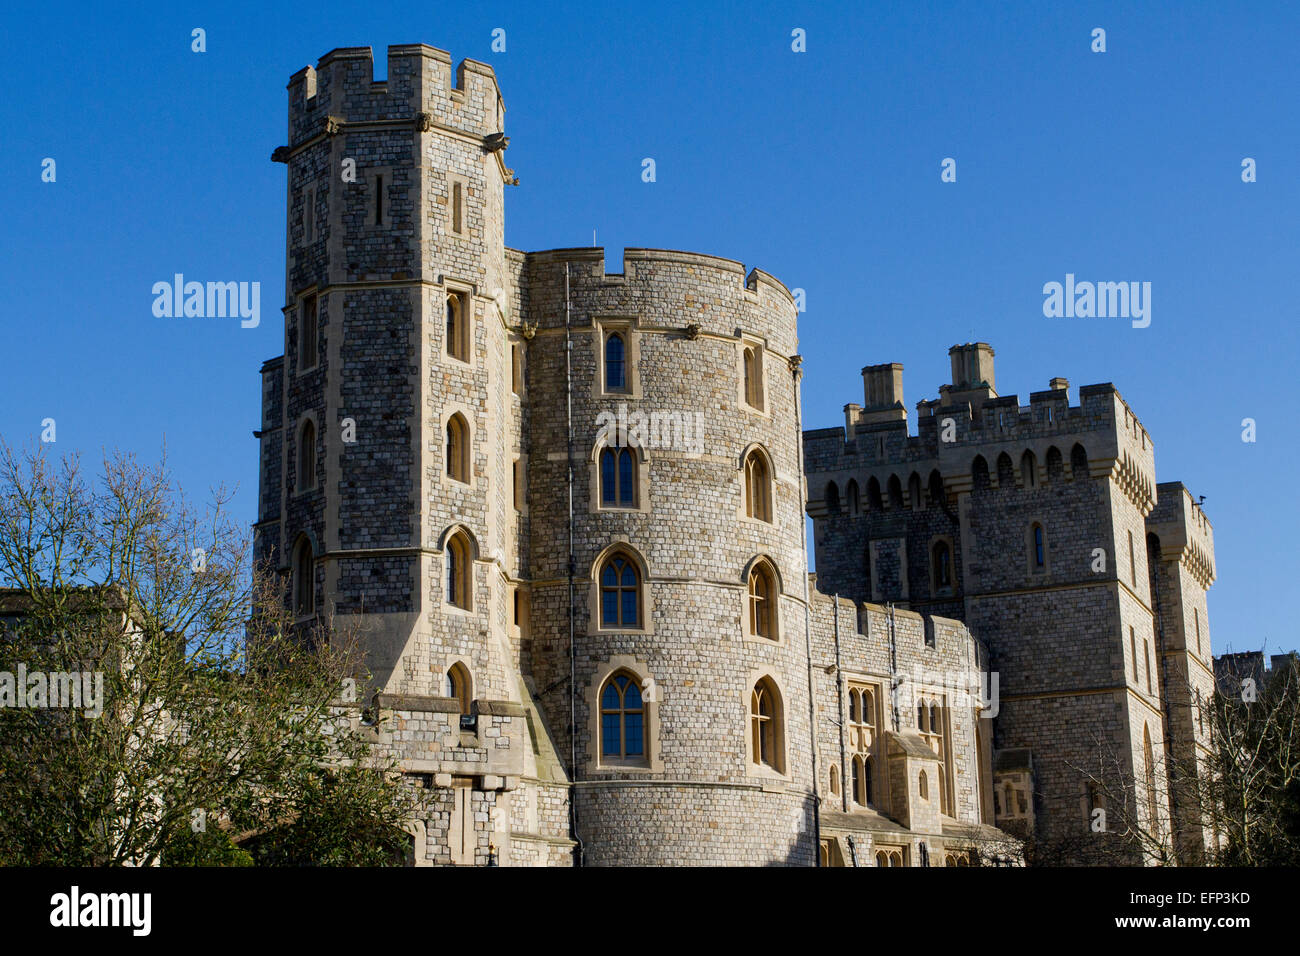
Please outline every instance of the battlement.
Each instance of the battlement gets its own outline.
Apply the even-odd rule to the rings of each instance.
[[[607,272],[607,257],[604,247],[574,247],[537,251],[525,253],[525,259],[532,268],[542,270],[568,264],[576,266],[570,275],[611,285],[650,281],[661,271],[660,266],[685,267],[695,276],[701,270],[734,277],[726,279],[757,299],[767,293],[774,293],[792,307],[795,303],[793,295],[786,285],[766,271],[753,267],[747,272],[742,262],[724,257],[678,250],[642,248],[624,248],[622,272]]]
[[[1033,454],[1042,479],[1058,463],[1068,478],[1083,466],[1091,478],[1111,474],[1140,509],[1147,512],[1155,502],[1154,445],[1149,434],[1111,382],[1081,386],[1077,404],[1070,404],[1068,379],[1054,376],[1045,390],[1031,392],[1026,406],[1016,394],[998,396],[994,388],[993,349],[986,343],[973,343],[950,348],[954,382],[941,388],[939,398],[917,402],[917,434],[911,436],[902,403],[902,365],[894,363],[863,368],[866,406],[845,405],[845,427],[805,431],[804,442],[808,476],[820,479],[809,486],[811,513],[819,513],[820,488],[833,481],[841,488],[853,477],[861,484],[874,478],[883,489],[894,475],[907,487],[909,472],[923,477],[937,470],[952,492],[970,489],[977,460],[982,457],[997,487],[996,459],[1006,453],[1018,467],[1027,451]]]
[[[817,621],[823,624],[838,617],[842,640],[851,636],[887,644],[891,618],[897,635],[906,635],[914,644],[967,660],[972,643],[985,653],[984,642],[972,634],[961,620],[940,615],[926,614],[904,608],[828,594],[818,589],[816,573],[808,573],[811,603]]]
[[[1163,558],[1181,560],[1202,586],[1208,589],[1215,577],[1213,528],[1201,505],[1180,481],[1157,484],[1157,503],[1146,520],[1147,531],[1158,537]]]
[[[315,67],[309,65],[294,73],[289,81],[290,148],[323,132],[337,131],[338,125],[421,120],[431,128],[440,126],[480,136],[504,130],[504,105],[492,66],[466,58],[456,68],[453,81],[451,53],[423,44],[389,45],[387,50],[387,78],[376,81],[371,47],[338,47],[321,57]]]
[[[942,446],[982,445],[991,442],[1033,440],[1101,431],[1132,430],[1137,418],[1130,415],[1127,425],[1115,409],[1127,407],[1112,384],[1107,383],[1081,387],[1079,404],[1071,406],[1065,388],[1030,393],[1029,405],[1021,405],[1016,394],[989,399],[976,410],[967,403],[944,405],[938,400],[923,400],[917,403],[917,435],[909,435],[905,414],[898,414],[898,404],[865,409],[855,404],[846,405],[846,426],[805,430],[805,439],[828,440],[835,436],[846,446],[844,454],[870,462],[901,463],[936,457]],[[1147,453],[1154,447],[1144,428],[1140,430]],[[868,369],[892,368],[901,370],[901,366],[873,366]],[[887,418],[879,414],[887,409],[894,413]],[[881,437],[884,441],[884,456],[879,453]]]

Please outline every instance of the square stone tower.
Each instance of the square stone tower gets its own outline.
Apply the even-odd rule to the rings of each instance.
[[[1169,787],[1173,797],[1174,823],[1180,862],[1193,865],[1203,862],[1205,850],[1219,837],[1207,829],[1201,809],[1202,789],[1196,782],[1204,779],[1210,748],[1210,726],[1205,709],[1215,691],[1206,594],[1215,577],[1213,529],[1202,507],[1180,481],[1157,484],[1157,502],[1146,522],[1151,594],[1165,700]]]
[[[1067,380],[1058,377],[1021,407],[1017,397],[996,394],[991,346],[973,342],[950,349],[953,375],[937,399],[918,403],[918,436],[909,436],[902,396],[902,366],[881,364],[863,369],[867,404],[846,406],[846,427],[805,432],[810,515],[814,518],[819,587],[855,597],[961,619],[989,648],[1001,688],[994,747],[1020,751],[1015,772],[1032,776],[1032,805],[1020,807],[1019,781],[995,779],[994,802],[999,825],[1032,818],[1040,839],[1079,846],[1086,857],[1093,810],[1105,801],[1085,776],[1108,760],[1136,793],[1136,815],[1145,829],[1172,836],[1185,848],[1203,839],[1186,814],[1173,822],[1178,793],[1171,775],[1179,753],[1191,759],[1202,746],[1192,713],[1198,686],[1206,696],[1213,683],[1204,592],[1214,574],[1210,525],[1180,485],[1155,485],[1154,442],[1112,384],[1084,386],[1071,407]]]
[[[438,809],[417,833],[416,862],[481,863],[511,855],[512,832],[538,835],[537,843],[512,842],[515,862],[566,860],[565,792],[539,793],[537,781],[558,775],[544,739],[530,736],[518,657],[527,602],[516,597],[523,528],[510,496],[522,429],[516,332],[510,327],[518,296],[503,244],[504,187],[515,179],[504,163],[504,105],[490,66],[467,59],[453,72],[449,54],[421,44],[389,47],[387,80],[376,81],[370,48],[337,48],[290,78],[288,140],[272,158],[287,165],[284,355],[264,364],[260,510],[255,553],[289,577],[297,616],[305,623],[329,616],[335,627],[360,631],[371,678],[361,697],[382,715],[376,739],[397,753],[416,784],[436,787]]]
[[[262,518],[258,526],[259,550],[288,571],[302,542],[311,545],[313,594],[294,596],[303,611],[328,608],[340,624],[365,627],[377,686],[387,692],[439,694],[450,659],[431,647],[454,647],[481,691],[505,698],[516,692],[506,674],[512,560],[519,550],[513,510],[488,494],[510,484],[511,449],[518,446],[518,402],[511,402],[507,320],[510,305],[503,244],[503,187],[511,175],[501,162],[503,106],[491,68],[467,59],[453,77],[449,54],[420,45],[390,47],[387,80],[376,82],[369,48],[338,48],[293,76],[289,85],[289,146],[276,153],[288,166],[285,351],[263,370],[266,419],[262,433]],[[443,609],[444,545],[462,527],[470,551],[466,608]],[[459,479],[449,479],[442,465],[450,454],[464,457]]]

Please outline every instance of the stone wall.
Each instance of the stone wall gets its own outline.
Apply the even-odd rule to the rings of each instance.
[[[1084,386],[1073,406],[1063,378],[1022,406],[1016,395],[998,396],[993,387],[992,350],[983,344],[953,347],[955,378],[938,399],[918,403],[917,435],[909,435],[901,398],[901,365],[865,368],[867,406],[848,405],[845,427],[805,432],[810,514],[814,520],[820,586],[860,599],[873,593],[924,611],[949,610],[988,646],[1003,692],[993,743],[1000,750],[1027,748],[1032,754],[1034,816],[1044,837],[1087,834],[1085,766],[1096,764],[1102,751],[1117,758],[1124,775],[1141,781],[1145,775],[1144,733],[1151,734],[1154,760],[1164,770],[1167,733],[1187,710],[1188,693],[1170,690],[1187,684],[1187,672],[1208,688],[1213,677],[1202,663],[1188,664],[1184,650],[1184,594],[1209,646],[1203,588],[1187,587],[1171,568],[1162,573],[1167,600],[1163,642],[1157,640],[1146,532],[1161,528],[1179,540],[1165,558],[1196,568],[1212,567],[1212,541],[1202,514],[1184,533],[1177,512],[1156,508],[1175,488],[1155,485],[1154,442],[1118,392],[1109,384]],[[953,595],[935,594],[935,542],[953,539]],[[1160,827],[1169,827],[1168,788],[1161,786]],[[907,555],[907,579],[897,581],[898,556]]]

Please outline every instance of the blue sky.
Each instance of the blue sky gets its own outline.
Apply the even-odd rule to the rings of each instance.
[[[999,391],[1026,396],[1060,374],[1078,385],[1113,381],[1156,440],[1157,481],[1183,480],[1205,503],[1216,531],[1218,581],[1209,595],[1214,650],[1300,647],[1291,604],[1299,510],[1281,483],[1300,469],[1291,399],[1298,353],[1297,306],[1300,8],[1290,4],[878,4],[360,4],[323,1],[300,5],[29,5],[7,19],[8,48],[0,68],[6,99],[1,325],[5,354],[0,433],[11,444],[36,439],[42,418],[56,418],[59,452],[125,448],[156,457],[165,437],[172,466],[190,494],[237,483],[240,514],[254,520],[260,362],[281,352],[285,168],[268,159],[285,138],[287,77],[335,46],[373,46],[381,72],[387,45],[421,41],[494,66],[507,104],[508,161],[522,180],[507,196],[507,243],[522,250],[586,245],[664,247],[709,252],[762,268],[808,294],[800,326],[806,425],[840,424],[845,402],[860,402],[862,365],[902,361],[909,408],[948,380],[948,346],[976,338],[995,345]],[[261,281],[263,324],[243,330],[237,320],[155,319],[150,287],[178,272],[202,279]],[[1070,272],[1082,279],[1152,282],[1152,325],[1136,330],[1124,319],[1045,319],[1041,286]],[[944,157],[957,160],[957,183],[939,181]],[[190,52],[192,28],[206,30],[207,53]],[[1258,182],[1241,182],[1242,158],[1256,159]],[[656,159],[657,183],[641,182],[642,158]],[[807,53],[791,52],[792,29],[806,30]],[[1093,28],[1106,29],[1106,53],[1090,51]],[[491,52],[492,29],[506,30],[506,53]],[[43,158],[56,159],[57,181],[41,182]],[[1257,442],[1240,440],[1245,417],[1257,420]]]

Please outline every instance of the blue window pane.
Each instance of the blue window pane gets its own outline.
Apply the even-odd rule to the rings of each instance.
[[[632,626],[637,624],[637,606],[636,593],[633,591],[622,591],[622,623],[626,626]]]
[[[620,504],[629,505],[633,503],[633,463],[631,451],[625,450],[619,454],[619,492]]]
[[[617,335],[611,335],[607,340],[605,353],[606,367],[606,387],[612,389],[621,389],[625,387],[624,380],[624,343],[621,337]]]
[[[625,675],[620,675],[615,678],[614,683],[620,693],[622,693],[629,683],[629,679]]]
[[[602,585],[606,587],[614,587],[617,583],[617,575],[612,563],[607,565],[602,573]]]
[[[616,592],[606,592],[602,594],[602,622],[606,625],[617,625],[617,597]]]
[[[619,715],[615,714],[603,715],[602,722],[602,751],[604,755],[613,756],[620,756]]]
[[[621,578],[621,586],[624,588],[634,588],[636,584],[636,575],[631,565],[625,564],[622,571]]]
[[[601,457],[601,491],[602,503],[611,504],[615,502],[615,469],[614,452],[605,449]]]
[[[626,748],[627,756],[641,756],[644,752],[643,739],[642,718],[641,714],[630,714],[625,716]]]
[[[625,706],[628,709],[638,709],[642,707],[642,699],[640,689],[636,685],[629,682],[624,694]]]
[[[613,684],[609,684],[606,688],[602,698],[602,707],[605,709],[615,710],[619,708],[620,701],[618,691]]]

